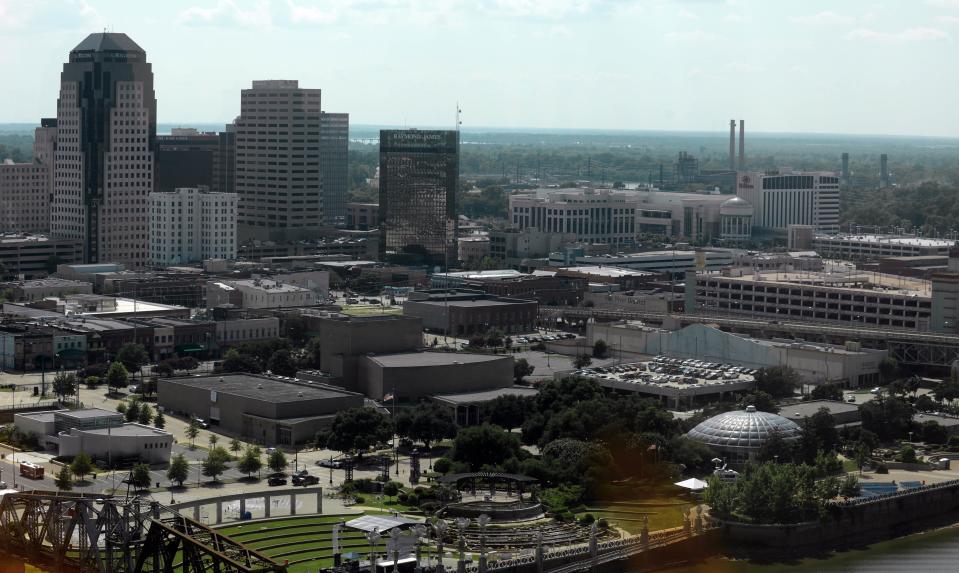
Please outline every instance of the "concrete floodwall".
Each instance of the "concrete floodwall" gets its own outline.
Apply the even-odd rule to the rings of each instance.
[[[814,545],[833,546],[896,537],[920,527],[923,522],[943,517],[959,508],[959,480],[955,480],[894,494],[837,504],[831,507],[826,517],[820,521],[786,525],[778,524],[761,525],[715,520],[722,530],[724,538],[730,542],[747,547],[792,548]]]

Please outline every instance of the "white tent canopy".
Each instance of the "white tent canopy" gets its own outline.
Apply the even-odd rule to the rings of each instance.
[[[708,483],[702,480],[695,478],[691,478],[686,480],[674,483],[674,485],[687,489],[695,491],[704,489],[708,487]]]
[[[418,523],[415,521],[403,518],[384,516],[364,516],[345,522],[346,527],[366,532],[370,532],[376,530],[384,534],[388,531],[395,528]]]

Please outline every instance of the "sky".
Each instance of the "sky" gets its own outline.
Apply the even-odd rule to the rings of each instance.
[[[145,50],[154,70],[159,123],[227,123],[239,113],[240,91],[256,79],[298,79],[301,87],[322,88],[323,109],[332,112],[349,112],[353,124],[453,127],[458,100],[464,127],[553,128],[692,131],[725,131],[731,118],[744,118],[749,131],[959,136],[957,56],[959,52],[959,0],[454,0],[0,0],[0,122],[32,122],[55,114],[59,72],[71,49],[89,33],[105,30],[126,33]]]

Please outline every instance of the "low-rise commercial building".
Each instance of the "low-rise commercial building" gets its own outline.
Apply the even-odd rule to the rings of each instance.
[[[359,365],[361,358],[371,353],[382,354],[416,351],[423,346],[422,321],[417,318],[406,316],[384,316],[350,317],[343,315],[331,315],[317,321],[321,357],[319,367],[347,389],[358,391]]]
[[[41,235],[6,234],[0,237],[0,262],[8,274],[16,276],[23,275],[24,279],[29,279],[47,276],[57,269],[57,264],[71,264],[82,261],[82,244],[79,240],[69,239],[56,239]]]
[[[45,278],[12,282],[0,283],[0,289],[8,290],[12,293],[11,300],[21,302],[30,302],[44,299],[50,297],[64,297],[75,294],[93,294],[93,285],[87,282],[55,278]]]
[[[494,260],[501,261],[504,267],[527,271],[535,266],[534,261],[538,259],[545,259],[549,254],[560,250],[567,244],[575,242],[577,235],[570,233],[555,233],[542,231],[534,227],[528,227],[520,229],[499,229],[490,231],[490,255]]]
[[[826,257],[858,261],[865,260],[873,260],[884,257],[948,256],[950,249],[955,248],[956,241],[952,240],[923,237],[895,235],[843,234],[839,235],[816,235],[811,242],[811,248]]]
[[[660,273],[609,266],[593,265],[569,267],[558,268],[555,272],[555,277],[580,279],[588,282],[591,291],[626,291],[644,287],[650,283],[663,278]]]
[[[219,320],[214,321],[216,343],[221,353],[227,348],[248,342],[257,342],[271,340],[280,336],[279,326],[280,322],[279,317],[254,317]]]
[[[553,271],[539,271],[529,274],[510,269],[497,270],[473,271],[446,273],[438,273],[431,276],[430,285],[433,289],[452,288],[462,288],[482,291],[494,296],[529,300],[534,300],[543,305],[576,305],[582,300],[588,285],[587,278],[567,275],[559,275]]]
[[[364,399],[362,395],[329,385],[285,380],[267,376],[246,374],[224,374],[220,376],[196,376],[165,378],[158,381],[158,404],[167,411],[186,417],[193,416],[204,419],[228,433],[268,445],[296,445],[312,440],[317,432],[329,426],[338,411],[364,406]]]
[[[231,304],[244,308],[257,309],[308,306],[316,304],[319,296],[313,290],[279,282],[275,280],[262,278],[251,279],[208,281],[207,286],[207,305],[212,308],[226,304]]]
[[[730,251],[720,250],[699,251],[685,250],[670,250],[668,251],[653,251],[597,256],[582,256],[573,251],[550,254],[549,265],[553,267],[588,266],[609,266],[642,271],[667,274],[677,278],[683,277],[686,271],[692,269],[719,270],[733,266],[733,256]]]
[[[367,203],[349,202],[345,204],[346,217],[345,221],[347,229],[359,230],[366,231],[378,228],[379,214],[379,205],[376,203]]]
[[[534,301],[492,296],[481,291],[452,289],[442,291],[430,290],[412,292],[404,305],[404,314],[422,319],[423,327],[432,331],[464,336],[498,329],[505,333],[521,333],[534,331],[538,304]]]
[[[484,259],[490,256],[490,239],[488,235],[471,235],[458,237],[457,242],[457,256],[459,261],[464,265],[475,265],[479,263]]]
[[[237,258],[237,213],[238,195],[234,193],[216,193],[196,188],[181,188],[171,192],[152,192],[149,196],[150,222],[150,258],[154,265],[164,266],[195,262],[213,258],[231,260]]]
[[[438,352],[407,352],[392,354],[382,354],[362,357],[359,363],[359,391],[378,401],[390,393],[401,401],[414,401],[434,394],[478,391],[510,387],[513,382],[513,360],[512,356]]]
[[[755,317],[807,319],[927,331],[933,322],[933,285],[928,281],[846,269],[841,272],[786,272],[770,271],[750,273],[688,273],[685,280],[686,294],[685,311],[738,313]]]
[[[836,426],[858,425],[861,419],[858,404],[839,401],[825,400],[811,400],[790,404],[786,404],[781,407],[779,414],[784,417],[800,425],[807,419],[818,413],[820,410],[824,410],[829,414]]]
[[[136,462],[159,464],[168,462],[174,440],[172,434],[163,430],[134,423],[125,423],[122,414],[92,407],[92,409],[47,411],[14,415],[14,422],[18,431],[35,437],[43,448],[56,450],[58,456],[70,459],[81,453],[85,453],[98,463],[126,466]]]
[[[590,322],[587,326],[587,336],[590,346],[598,340],[604,340],[614,353],[618,352],[630,355],[662,355],[679,359],[696,359],[757,369],[782,365],[792,367],[809,384],[832,383],[849,387],[868,387],[879,382],[879,363],[888,355],[886,350],[867,349],[851,344],[845,347],[797,341],[763,340],[723,331],[700,324],[694,324],[677,331],[657,329],[631,322],[603,323]]]
[[[507,396],[514,396],[520,398],[533,398],[538,394],[538,390],[533,388],[517,386],[510,386],[491,390],[450,394],[438,394],[430,397],[432,401],[447,409],[455,423],[460,426],[468,426],[480,424],[482,420],[482,410],[485,405],[500,397]]]

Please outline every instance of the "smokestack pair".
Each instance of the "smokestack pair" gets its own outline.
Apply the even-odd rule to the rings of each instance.
[[[744,131],[744,120],[739,120],[739,145],[738,168],[735,157],[736,129],[736,120],[730,119],[730,126],[729,155],[729,170],[744,170],[745,166],[745,154]]]

